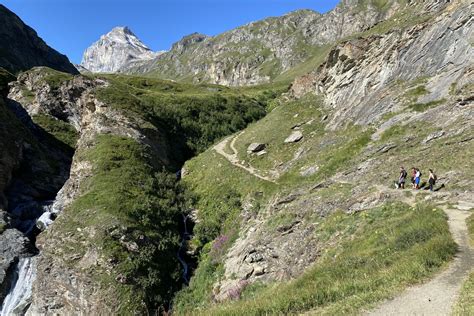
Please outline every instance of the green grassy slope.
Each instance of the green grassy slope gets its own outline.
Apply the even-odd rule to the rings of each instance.
[[[241,300],[213,306],[209,309],[195,310],[177,310],[184,314],[191,313],[211,315],[233,315],[292,314],[310,310],[319,315],[352,314],[364,307],[370,306],[374,301],[388,297],[408,284],[418,281],[429,276],[453,256],[456,248],[451,238],[443,212],[428,205],[414,208],[401,204],[389,204],[382,207],[354,215],[335,213],[321,223],[317,232],[323,238],[333,238],[335,232],[339,233],[334,247],[324,248],[324,254],[313,267],[296,279],[288,283],[269,285],[257,292],[243,291]]]
[[[76,151],[74,160],[92,167],[91,176],[84,179],[80,184],[78,197],[61,214],[54,225],[40,237],[59,241],[68,236],[62,243],[53,249],[45,250],[45,255],[57,258],[67,267],[77,270],[77,260],[90,251],[96,251],[112,265],[114,273],[100,267],[82,272],[100,286],[104,300],[118,302],[113,308],[116,312],[127,314],[135,312],[159,313],[167,309],[174,294],[182,286],[181,267],[175,255],[180,244],[181,216],[189,211],[188,201],[192,198],[177,180],[174,171],[190,156],[202,151],[219,138],[239,130],[264,115],[266,109],[272,101],[288,88],[284,85],[276,87],[269,86],[235,89],[212,85],[189,85],[154,79],[129,76],[98,76],[108,81],[109,86],[95,90],[97,97],[109,107],[129,119],[132,125],[146,137],[149,142],[164,141],[153,137],[164,137],[170,147],[160,148],[169,154],[171,158],[166,164],[152,147],[131,138],[109,134],[98,134],[88,140],[86,145],[75,148],[79,136],[71,126],[48,115],[37,115],[32,118],[50,136]],[[42,68],[49,84],[57,88],[71,78]],[[138,245],[138,249],[132,250],[123,245]],[[91,231],[95,233],[83,235],[83,231]]]

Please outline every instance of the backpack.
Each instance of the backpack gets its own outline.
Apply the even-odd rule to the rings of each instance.
[[[434,180],[437,181],[437,175],[435,174],[433,174]]]
[[[402,177],[405,178],[407,177],[407,173],[404,169],[402,172]]]

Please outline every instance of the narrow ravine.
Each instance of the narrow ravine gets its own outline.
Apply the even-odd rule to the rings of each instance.
[[[20,258],[14,270],[12,280],[7,295],[4,300],[1,307],[0,316],[17,315],[24,315],[31,303],[32,291],[32,286],[36,276],[36,257],[39,253],[35,246],[35,253],[30,257]],[[10,213],[21,220],[16,221],[14,226],[28,237],[34,246],[37,235],[49,225],[54,217],[53,204],[54,201],[49,200],[44,202],[30,201],[18,204]]]
[[[21,258],[15,270],[13,280],[9,292],[4,301],[0,313],[1,316],[16,315],[24,315],[31,303],[32,289],[32,285],[36,275],[36,257]]]
[[[189,266],[187,262],[185,257],[187,248],[187,241],[191,238],[191,234],[189,233],[188,228],[187,222],[190,215],[186,215],[182,214],[183,218],[183,229],[182,238],[181,242],[180,247],[177,253],[177,257],[183,268],[182,277],[185,284],[186,285],[190,284],[189,283]]]

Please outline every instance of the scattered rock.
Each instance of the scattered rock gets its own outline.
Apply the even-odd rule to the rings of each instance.
[[[133,241],[127,241],[125,235],[120,238],[120,243],[127,248],[128,251],[133,252],[137,252],[139,249],[139,247],[137,243]]]
[[[298,123],[292,126],[291,129],[296,130],[298,130],[304,123],[305,122],[302,122]]]
[[[267,152],[267,151],[264,150],[259,152],[255,155],[259,156],[262,156],[268,153]]]
[[[285,139],[284,143],[294,143],[300,141],[303,137],[303,135],[301,131],[294,131],[292,134]]]
[[[321,119],[321,122],[326,121],[328,119],[328,115],[324,115]]]
[[[301,171],[300,174],[301,176],[306,177],[313,175],[319,170],[319,166],[310,166]]]
[[[252,153],[256,153],[261,151],[265,149],[266,145],[262,143],[253,143],[249,145],[247,149],[247,152]]]
[[[299,195],[297,194],[291,194],[279,200],[274,204],[276,205],[280,205],[289,203],[295,200]]]
[[[262,254],[255,252],[248,255],[245,260],[248,263],[253,263],[263,261],[264,258]]]
[[[256,266],[254,269],[253,275],[255,276],[259,276],[265,274],[265,268],[261,266]]]
[[[445,132],[443,131],[440,131],[433,133],[427,136],[422,142],[424,144],[426,144],[433,140],[437,139],[443,136],[444,136]]]
[[[117,274],[116,281],[123,284],[127,283],[127,277],[123,274],[119,274],[118,276]]]
[[[396,148],[397,146],[396,144],[390,143],[391,144],[387,144],[383,145],[376,150],[376,153],[386,153],[392,149]]]

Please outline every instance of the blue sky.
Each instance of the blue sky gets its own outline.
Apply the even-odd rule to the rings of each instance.
[[[27,24],[34,28],[43,39],[51,46],[69,57],[72,62],[79,63],[84,49],[97,40],[101,35],[106,33],[116,26],[129,26],[134,33],[148,46],[154,50],[168,50],[172,44],[184,36],[194,32],[198,32],[210,35],[215,35],[244,24],[270,16],[278,16],[293,10],[307,8],[321,12],[325,12],[333,8],[340,0],[326,0],[322,1],[314,0],[0,0],[1,3],[14,12]]]

